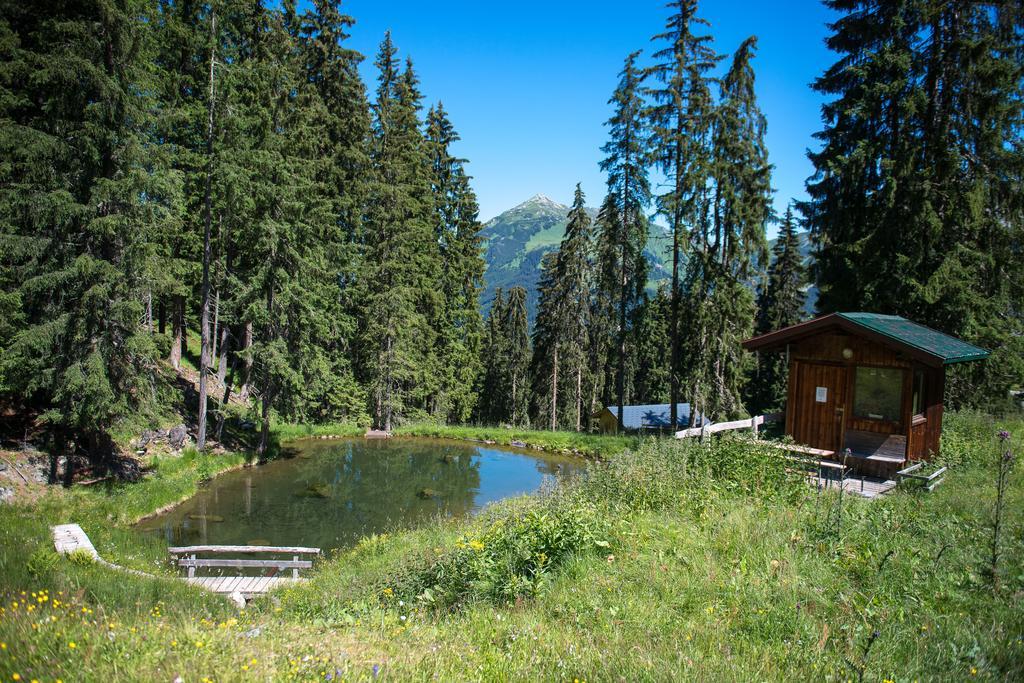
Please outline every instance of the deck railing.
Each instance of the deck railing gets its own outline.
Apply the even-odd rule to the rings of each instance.
[[[759,427],[765,423],[782,421],[784,413],[772,413],[764,415],[755,416],[749,419],[717,423],[712,423],[675,432],[675,437],[680,439],[694,437],[700,437],[703,441],[709,434],[738,429],[751,429],[756,437]]]

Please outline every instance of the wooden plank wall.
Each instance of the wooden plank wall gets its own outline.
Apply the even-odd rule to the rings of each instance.
[[[817,407],[797,404],[796,393],[802,372],[806,373],[808,364],[842,365],[846,371],[844,394],[845,421],[842,428],[886,434],[901,434],[908,437],[907,457],[914,459],[926,458],[938,453],[943,409],[944,369],[928,367],[892,348],[845,332],[834,331],[820,334],[794,343],[788,349],[790,368],[785,432],[804,444],[808,438],[822,440],[809,434],[810,415]],[[904,373],[903,392],[900,421],[896,423],[859,418],[853,414],[856,366],[902,369]],[[925,371],[924,417],[913,418],[912,409],[913,372],[917,368]],[[851,358],[843,358],[843,349],[852,350]],[[842,445],[836,444],[836,449],[841,451]]]

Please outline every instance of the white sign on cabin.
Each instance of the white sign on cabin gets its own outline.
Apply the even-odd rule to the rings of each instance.
[[[816,402],[821,403],[826,403],[828,391],[827,387],[822,387],[818,386],[820,387],[816,387],[816,391],[815,398]]]

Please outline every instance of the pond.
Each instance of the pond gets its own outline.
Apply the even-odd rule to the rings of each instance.
[[[138,527],[145,533],[163,537],[169,545],[254,545],[309,546],[326,550],[351,546],[364,535],[413,526],[438,516],[467,515],[492,502],[538,490],[545,481],[579,472],[586,464],[579,459],[546,455],[539,452],[463,442],[427,439],[397,438],[384,440],[303,440],[289,445],[294,457],[222,474],[201,487],[197,494],[168,512],[142,522]]]

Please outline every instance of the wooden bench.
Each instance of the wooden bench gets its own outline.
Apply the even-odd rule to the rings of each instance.
[[[299,570],[312,568],[312,559],[299,559],[303,556],[315,556],[321,553],[320,548],[298,547],[211,545],[172,547],[167,550],[178,566],[188,568],[186,582],[216,593],[231,595],[238,594],[244,601],[254,596],[268,592],[278,586],[305,580],[299,577]],[[200,558],[200,554],[233,555],[270,554],[281,555],[291,555],[291,559],[217,558]],[[239,574],[228,576],[196,576],[196,569],[232,568],[239,570]],[[243,569],[256,569],[271,573],[263,576],[252,576],[240,575]],[[291,576],[277,576],[278,572],[291,569]]]

